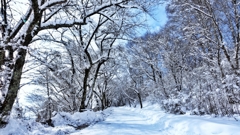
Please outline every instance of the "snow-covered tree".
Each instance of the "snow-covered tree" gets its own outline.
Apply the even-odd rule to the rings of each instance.
[[[237,1],[193,0],[188,1],[176,0],[172,0],[166,7],[168,18],[168,22],[158,33],[147,34],[143,37],[137,38],[127,47],[130,53],[128,54],[131,61],[129,64],[134,72],[135,76],[143,77],[144,82],[148,82],[144,87],[153,86],[147,93],[157,95],[151,97],[160,98],[161,103],[166,110],[173,113],[183,113],[187,110],[191,110],[193,114],[204,114],[227,115],[231,115],[235,113],[239,113],[239,75],[239,2]]]
[[[36,40],[38,40],[37,36],[45,34],[46,30],[60,29],[74,26],[80,28],[85,25],[90,25],[92,21],[91,18],[96,15],[100,15],[111,20],[113,15],[117,10],[127,8],[125,9],[137,8],[146,11],[148,6],[158,1],[119,0],[97,0],[93,1],[85,0],[80,1],[70,0],[39,0],[21,1],[15,0],[9,1],[5,0],[1,0],[1,15],[0,19],[1,23],[0,25],[1,29],[0,50],[0,75],[1,73],[0,88],[1,93],[0,96],[0,118],[1,123],[7,122],[13,104],[17,96],[21,78],[22,70],[24,65],[28,47]],[[81,107],[84,108],[83,102]],[[122,25],[120,24],[116,24],[117,26]],[[18,11],[17,7],[20,8]],[[120,16],[122,14],[117,14]]]

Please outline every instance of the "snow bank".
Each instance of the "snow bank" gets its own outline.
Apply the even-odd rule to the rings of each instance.
[[[56,114],[52,119],[52,121],[54,125],[54,127],[50,127],[34,121],[35,120],[28,120],[14,119],[10,119],[9,124],[4,128],[0,129],[0,135],[51,135],[62,135],[69,134],[75,132],[78,128],[79,127],[83,125],[90,125],[100,121],[102,121],[111,113],[111,109],[106,109],[108,110],[97,112],[88,111],[81,113],[78,112],[71,115],[70,113],[62,112]]]
[[[3,135],[23,135],[36,134],[40,135],[49,134],[54,134],[53,132],[43,125],[32,120],[28,120],[14,119],[10,119],[9,123],[5,128],[1,129],[0,130],[0,134]]]
[[[81,113],[79,112],[75,112],[77,113],[72,114],[65,112],[56,113],[58,114],[52,118],[52,119],[54,126],[57,126],[70,125],[74,127],[76,127],[81,126],[86,124],[89,125],[93,123],[94,123],[105,120],[104,119],[106,114],[105,113],[101,111],[97,112],[90,111],[86,111]]]

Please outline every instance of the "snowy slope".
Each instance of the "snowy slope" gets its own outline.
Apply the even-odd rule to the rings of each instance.
[[[97,124],[77,132],[70,134],[73,135],[116,135],[175,135],[240,135],[240,122],[236,121],[232,118],[213,118],[209,116],[203,116],[181,115],[173,115],[164,113],[157,105],[151,106],[144,107],[142,110],[140,109],[125,107],[113,108],[113,113],[105,121],[97,123]]]

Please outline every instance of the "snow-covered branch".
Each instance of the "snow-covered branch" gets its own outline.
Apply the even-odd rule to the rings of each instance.
[[[56,29],[66,27],[71,27],[75,25],[85,25],[86,23],[83,19],[79,19],[77,20],[62,20],[51,22],[42,23],[40,28],[38,29],[41,30],[52,29]]]
[[[67,0],[49,0],[47,1],[42,5],[38,8],[41,10],[44,10],[50,7],[57,5],[62,4],[67,2]]]

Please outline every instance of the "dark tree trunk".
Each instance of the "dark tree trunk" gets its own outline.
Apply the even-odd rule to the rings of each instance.
[[[107,105],[106,100],[106,95],[104,91],[102,95],[102,101],[101,99],[102,103],[102,107],[101,105],[102,108],[102,112],[104,110]]]
[[[139,99],[140,107],[143,108],[141,96],[142,95],[138,92],[137,94]]]
[[[1,118],[0,119],[0,123],[4,123],[8,121],[8,120],[9,119],[4,117],[8,117],[10,114],[12,107],[17,96],[18,91],[20,84],[21,77],[22,73],[23,66],[25,62],[26,50],[22,49],[19,49],[19,58],[17,59],[14,67],[13,70],[12,78],[11,78],[7,94],[6,95],[5,99],[0,109]]]
[[[0,65],[2,65],[4,62],[4,51],[1,47],[0,49]],[[0,68],[1,70],[1,67]]]
[[[88,82],[88,78],[90,73],[90,69],[85,69],[85,74],[84,78],[83,82],[84,80],[83,85],[83,91],[81,100],[81,104],[80,107],[79,112],[83,112],[86,107],[85,108],[85,103],[87,95],[87,89],[88,85],[87,87]]]
[[[22,72],[23,67],[25,63],[25,59],[27,52],[27,50],[20,47],[16,50],[14,51],[12,47],[13,46],[9,46],[5,48],[8,51],[9,55],[7,58],[4,58],[4,61],[1,66],[3,65],[7,67],[7,68],[1,70],[6,70],[6,74],[7,78],[4,79],[3,85],[4,86],[0,87],[3,91],[6,89],[7,89],[6,93],[5,98],[0,107],[0,123],[4,123],[8,122],[9,116],[16,98],[18,93],[19,87],[20,89],[20,84]],[[24,38],[22,45],[23,46],[28,46],[32,40],[32,38],[33,38],[31,34],[27,34]],[[18,57],[14,58],[13,53],[17,53],[16,56]],[[5,52],[4,50],[2,55],[5,55],[6,51]],[[2,71],[3,74],[4,71]],[[6,83],[10,82],[9,83],[9,84]]]

